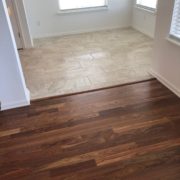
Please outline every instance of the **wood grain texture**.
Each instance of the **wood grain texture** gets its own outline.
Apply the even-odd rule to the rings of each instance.
[[[31,106],[3,112],[0,112],[0,179],[25,179],[29,180],[33,179],[82,180],[115,180],[119,179],[148,180],[160,179],[173,180],[180,179],[180,99],[154,79],[150,81],[81,94],[62,97],[58,97],[36,101],[33,101]]]

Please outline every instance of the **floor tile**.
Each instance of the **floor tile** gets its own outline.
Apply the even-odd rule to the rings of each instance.
[[[31,93],[31,99],[37,99],[45,97],[60,95],[84,91],[116,85],[145,80],[153,77],[148,72],[151,66],[153,44],[153,40],[146,36],[130,28],[126,28],[124,29],[118,29],[105,31],[86,33],[61,37],[46,38],[34,40],[35,47],[32,49],[28,49],[19,51],[20,56],[27,85]]]

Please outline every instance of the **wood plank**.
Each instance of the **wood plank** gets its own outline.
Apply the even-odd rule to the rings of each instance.
[[[0,179],[53,179],[84,180],[101,179],[105,180],[120,179],[154,179],[180,179],[180,99],[171,92],[156,80],[145,82],[80,94],[33,101],[31,106],[3,112],[0,112]]]
[[[21,132],[21,129],[19,128],[15,129],[13,129],[4,131],[0,131],[0,138],[3,137],[12,135],[17,134]]]

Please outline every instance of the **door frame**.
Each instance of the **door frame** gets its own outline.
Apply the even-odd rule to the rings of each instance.
[[[20,28],[19,22],[17,18],[17,14],[15,10],[15,5],[13,1],[14,0],[6,0],[6,2],[8,9],[9,15],[11,22],[11,23],[13,30],[16,42],[17,48],[18,49],[23,49],[23,41],[21,33]]]
[[[34,46],[33,44],[33,40],[31,36],[30,29],[28,23],[26,12],[24,4],[24,0],[12,0],[13,6],[14,6],[14,10],[16,15],[17,22],[19,27],[20,33],[21,35],[22,45],[24,49],[28,48],[32,48]]]

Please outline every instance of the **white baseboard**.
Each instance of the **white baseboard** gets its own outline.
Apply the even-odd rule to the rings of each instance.
[[[98,28],[83,30],[78,31],[64,32],[55,33],[43,34],[32,38],[35,39],[48,38],[53,37],[64,36],[68,35],[83,34],[81,33],[95,32],[109,30],[117,29],[122,28],[122,29],[125,28],[130,28],[131,26],[129,25],[127,26],[118,26],[108,27]]]
[[[142,29],[138,27],[134,26],[132,26],[132,28],[140,32],[153,39],[154,39],[154,36],[150,33],[149,33]]]
[[[7,110],[21,107],[28,106],[30,105],[30,93],[28,89],[26,91],[26,99],[22,100],[9,103],[5,103],[3,104],[2,102],[1,107],[1,111],[3,111]]]
[[[26,93],[26,97],[30,103],[31,95],[30,97],[30,92],[28,88],[26,88],[26,92],[24,93]]]
[[[165,86],[169,89],[180,98],[180,90],[177,88],[171,83],[159,74],[154,71],[152,69],[148,72],[153,76]]]

